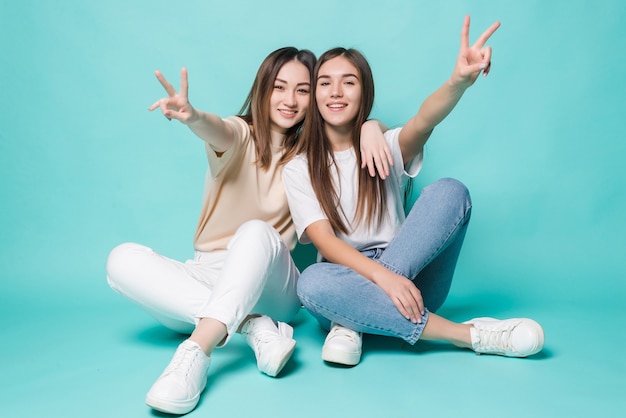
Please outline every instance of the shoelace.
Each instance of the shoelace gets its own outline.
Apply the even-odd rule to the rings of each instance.
[[[248,329],[244,330],[248,341],[252,341],[252,344],[254,347],[255,352],[259,353],[264,344],[283,338],[279,335],[278,330],[258,329],[262,327],[255,327],[255,324],[250,324]]]
[[[332,331],[331,332],[328,337],[328,339],[331,339],[335,337],[346,337],[352,341],[353,343],[358,344],[359,340],[358,341],[359,335],[359,334],[355,331],[348,329],[344,327],[333,327]]]
[[[182,347],[181,349],[177,350],[165,374],[176,373],[182,373],[186,376],[188,376],[190,370],[197,356],[197,350],[192,347]]]
[[[511,333],[517,324],[511,324],[504,328],[491,329],[487,328],[482,328],[474,326],[478,333],[479,341],[479,348],[483,350],[512,350],[511,339]]]

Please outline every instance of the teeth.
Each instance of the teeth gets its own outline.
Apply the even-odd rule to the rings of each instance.
[[[327,107],[334,108],[342,108],[346,106],[342,104],[332,104]]]

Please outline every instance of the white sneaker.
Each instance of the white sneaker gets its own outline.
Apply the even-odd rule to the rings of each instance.
[[[189,340],[185,340],[178,347],[171,361],[162,374],[153,385],[146,396],[146,404],[157,411],[173,414],[186,414],[195,408],[199,400],[200,395],[206,386],[208,370],[210,365],[210,357],[207,357],[198,344]]]
[[[253,350],[257,360],[257,366],[260,371],[272,377],[277,376],[290,358],[295,348],[296,342],[293,338],[293,328],[288,324],[281,322],[276,323],[268,316],[262,315],[250,319],[245,323],[241,329],[241,334]]]
[[[335,323],[333,323],[331,329],[326,338],[322,350],[322,358],[324,361],[352,366],[357,365],[360,361],[362,350],[362,334]]]
[[[499,320],[492,318],[476,318],[464,323],[474,325],[470,330],[472,347],[476,353],[494,354],[512,357],[526,357],[537,353],[542,350],[544,343],[544,333],[542,327],[536,322],[530,319],[524,318],[516,318],[505,320]]]

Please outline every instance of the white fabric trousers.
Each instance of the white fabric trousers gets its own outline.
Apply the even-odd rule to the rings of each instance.
[[[113,249],[107,261],[107,279],[111,288],[145,309],[166,327],[181,333],[191,333],[199,318],[206,317],[216,319],[226,325],[229,339],[237,330],[242,321],[250,314],[265,314],[278,321],[289,322],[295,315],[301,306],[296,293],[296,286],[299,273],[287,247],[275,229],[263,221],[249,221],[240,226],[226,250],[207,252],[196,251],[194,259],[182,262],[165,257],[145,246],[133,243],[122,244]]]

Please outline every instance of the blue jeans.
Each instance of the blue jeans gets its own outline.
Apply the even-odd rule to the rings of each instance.
[[[332,321],[359,332],[402,338],[410,344],[417,342],[427,321],[429,310],[435,312],[443,303],[447,297],[470,217],[471,201],[467,188],[455,179],[441,179],[424,188],[411,210],[397,235],[386,248],[367,250],[362,253],[390,270],[411,280],[421,292],[427,310],[423,316],[421,323],[415,324],[403,316],[382,289],[350,268],[325,261],[311,265],[301,273],[297,287],[297,293],[302,303],[324,328],[329,329]]]

